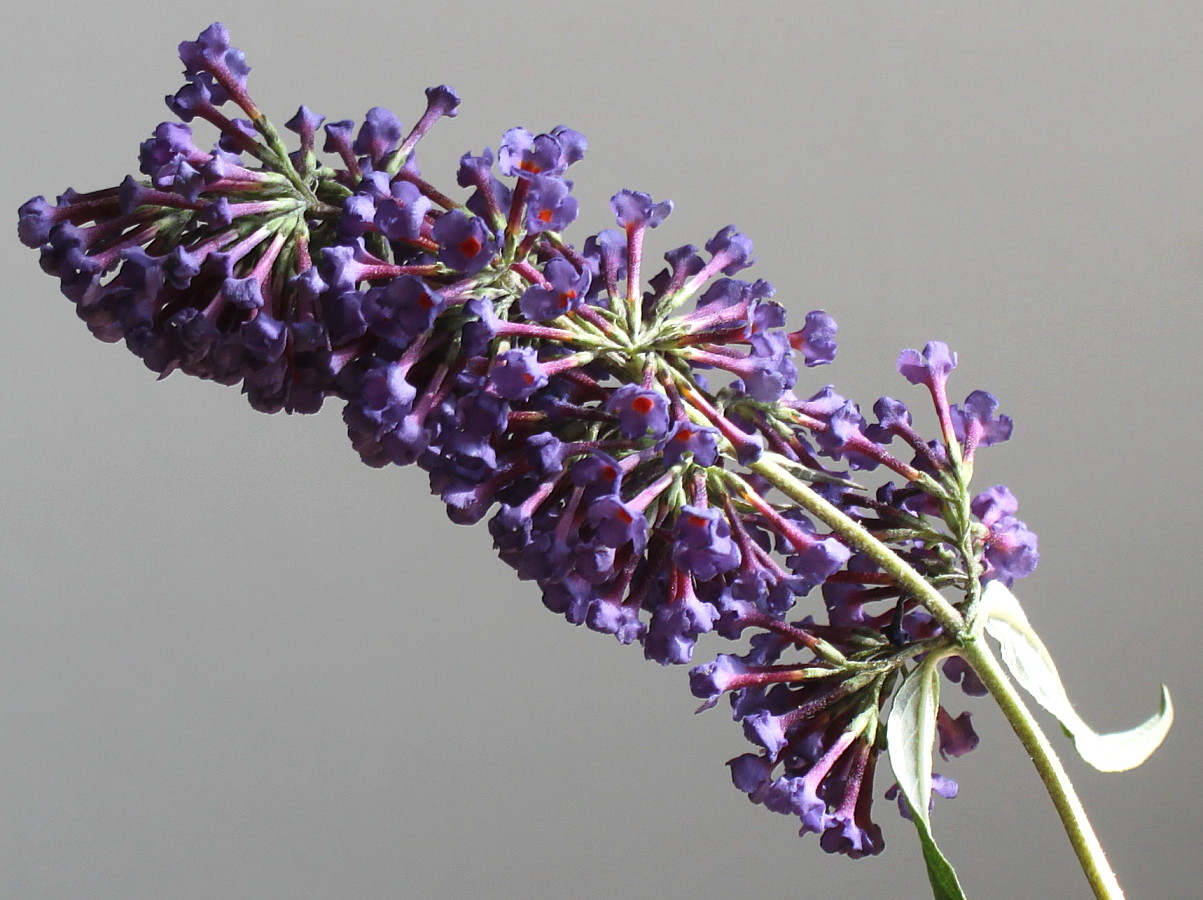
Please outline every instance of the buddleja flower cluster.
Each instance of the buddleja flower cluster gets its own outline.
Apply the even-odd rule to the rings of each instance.
[[[957,357],[939,342],[901,354],[898,371],[930,394],[941,437],[924,439],[903,402],[883,397],[872,406],[874,422],[830,387],[799,386],[799,369],[833,361],[836,323],[815,310],[792,332],[768,282],[736,278],[754,262],[751,241],[732,227],[721,228],[700,250],[691,244],[665,252],[663,266],[647,265],[644,240],[673,207],[625,189],[611,200],[617,227],[591,236],[577,249],[560,236],[578,215],[568,171],[586,155],[586,138],[563,125],[539,134],[515,127],[492,149],[460,158],[456,191],[445,194],[424,179],[413,150],[437,119],[456,115],[459,99],[447,85],[426,90],[426,109],[408,132],[390,111],[376,106],[359,122],[333,121],[302,107],[284,126],[297,137],[291,150],[247,93],[247,62],[219,23],[180,47],[186,82],[166,103],[180,121],[163,122],[139,148],[139,172],[115,188],[29,200],[19,211],[19,233],[98,339],[122,342],[161,377],[177,371],[241,388],[255,410],[308,413],[337,398],[354,448],[372,466],[419,464],[456,523],[487,522],[501,558],[540,589],[547,608],[667,665],[691,662],[698,637],[711,631],[741,647],[691,670],[691,690],[710,707],[725,693],[755,750],[730,761],[734,785],[770,810],[796,816],[828,851],[859,857],[882,850],[881,831],[870,817],[875,765],[884,746],[882,710],[906,666],[934,646],[941,627],[846,528],[832,530],[830,508],[886,546],[933,585],[975,599],[983,580],[1014,581],[1036,565],[1036,538],[1016,517],[1016,499],[1001,485],[971,497],[964,489],[976,450],[1009,438],[1012,425],[985,391],[950,405],[945,388]],[[939,709],[940,748],[947,758],[977,745],[967,712],[957,718]],[[971,670],[954,656],[945,671],[970,694],[983,691]],[[202,150],[189,123],[216,126],[217,145]],[[884,476],[871,488],[857,481],[873,470]]]

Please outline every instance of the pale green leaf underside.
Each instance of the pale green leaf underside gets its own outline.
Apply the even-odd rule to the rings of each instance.
[[[904,680],[895,696],[887,725],[887,737],[890,762],[901,789],[912,811],[935,900],[965,900],[954,870],[937,846],[931,833],[928,807],[931,795],[933,750],[936,738],[936,718],[939,705],[939,677],[938,663],[947,655],[947,651],[928,655]]]
[[[1007,587],[993,580],[985,586],[981,610],[985,631],[998,642],[1002,659],[1014,678],[1037,702],[1057,719],[1072,738],[1078,752],[1085,761],[1100,771],[1119,772],[1139,766],[1160,746],[1172,725],[1173,707],[1168,689],[1162,686],[1161,710],[1142,724],[1128,731],[1100,734],[1090,729],[1073,708],[1050,654],[1030,624],[1018,601]]]

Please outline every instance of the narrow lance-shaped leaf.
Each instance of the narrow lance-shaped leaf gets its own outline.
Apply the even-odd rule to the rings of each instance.
[[[895,697],[887,725],[887,736],[891,765],[903,793],[910,807],[919,836],[935,900],[963,900],[964,895],[952,866],[940,851],[932,835],[928,810],[932,787],[932,756],[937,733],[936,722],[939,705],[939,675],[938,664],[948,653],[931,653],[904,680]]]
[[[985,631],[998,641],[1002,658],[1014,678],[1042,707],[1055,716],[1071,737],[1080,756],[1096,769],[1106,772],[1126,771],[1140,765],[1160,746],[1172,725],[1173,707],[1168,689],[1163,684],[1160,711],[1131,730],[1101,735],[1089,728],[1073,708],[1050,654],[1032,627],[1018,601],[1007,587],[993,580],[985,587],[981,612]]]

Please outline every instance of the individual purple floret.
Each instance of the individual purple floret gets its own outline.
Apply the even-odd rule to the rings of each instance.
[[[944,342],[932,341],[926,345],[921,356],[917,351],[909,349],[902,352],[898,359],[898,370],[910,383],[917,385],[925,385],[934,391],[937,385],[942,389],[950,373],[957,365],[957,356]]]
[[[974,391],[966,399],[963,406],[952,405],[951,410],[953,424],[956,436],[964,448],[963,455],[966,461],[972,460],[976,448],[994,445],[1009,440],[1013,430],[1013,423],[1010,417],[1003,415],[994,418],[1000,402],[986,391]]]
[[[654,202],[648,194],[642,192],[623,190],[614,195],[611,201],[612,208],[619,225],[625,228],[654,228],[660,225],[673,209],[672,201]]]
[[[458,210],[453,210],[437,218],[431,236],[439,246],[438,258],[444,265],[465,275],[476,274],[491,262],[497,250],[498,242],[480,218],[468,215]]]
[[[612,393],[606,405],[606,410],[618,415],[619,427],[624,436],[633,439],[649,436],[657,439],[662,437],[668,432],[669,416],[668,401],[661,392],[629,384],[620,387]]]

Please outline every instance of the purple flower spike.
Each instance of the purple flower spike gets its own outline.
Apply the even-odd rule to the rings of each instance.
[[[782,717],[776,716],[762,709],[746,716],[742,722],[745,735],[749,741],[762,747],[768,752],[770,758],[776,757],[785,746],[787,741]]]
[[[302,146],[306,148],[312,148],[316,131],[325,122],[325,117],[312,111],[302,104],[294,116],[285,123],[284,127],[297,134],[301,137]]]
[[[625,436],[632,439],[638,439],[649,435],[654,438],[662,438],[668,432],[669,413],[667,400],[661,392],[628,384],[620,387],[612,394],[606,405],[607,411],[618,415],[620,429]]]
[[[712,662],[693,668],[690,672],[690,688],[694,696],[707,701],[707,705],[711,705],[725,692],[737,684],[742,676],[747,674],[748,668],[742,659],[730,654],[721,654]]]
[[[412,183],[405,181],[397,181],[390,186],[390,196],[381,200],[376,208],[373,221],[379,231],[391,240],[415,240],[421,236],[423,224],[432,205],[430,200]]]
[[[213,23],[201,33],[196,41],[186,41],[181,43],[178,48],[181,61],[185,64],[185,75],[193,75],[205,71],[215,74],[222,72],[228,72],[241,80],[245,79],[250,70],[241,51],[230,46],[229,32],[222,23]]]
[[[370,330],[383,340],[401,344],[407,343],[430,329],[435,319],[445,306],[442,296],[432,290],[427,281],[408,275],[402,275],[390,281],[387,286],[370,288],[363,296],[362,312]]]
[[[747,753],[728,761],[731,771],[731,775],[734,786],[742,792],[749,794],[756,794],[768,785],[774,765],[772,761],[761,755]]]
[[[561,146],[561,162],[566,167],[580,161],[585,155],[588,145],[585,136],[579,132],[562,125],[559,125],[552,129],[551,134]]]
[[[649,194],[628,190],[621,190],[611,198],[611,206],[619,225],[627,229],[654,228],[663,222],[672,211],[673,205],[671,199],[654,204]]]
[[[641,553],[646,545],[647,533],[647,521],[642,511],[622,501],[621,497],[617,494],[601,497],[590,505],[587,514],[587,518],[597,537],[604,545],[618,549],[630,543],[635,553]]]
[[[949,374],[957,366],[957,356],[944,342],[932,341],[926,345],[921,356],[917,351],[910,349],[902,351],[898,359],[898,371],[912,384],[926,386],[934,391],[937,385],[943,386]]]
[[[966,695],[978,697],[988,695],[988,690],[974,671],[964,659],[958,656],[949,656],[942,665],[942,671],[949,680],[960,685],[962,690]]]
[[[1039,560],[1037,536],[1026,527],[1025,523],[1012,516],[1004,516],[992,525],[986,539],[985,559],[988,564],[984,579],[997,579],[1009,587],[1017,579],[1030,575],[1035,569]]]
[[[38,248],[48,240],[50,229],[58,219],[59,213],[41,196],[36,196],[19,207],[18,236],[21,242],[27,247]]]
[[[222,23],[214,23],[202,32],[196,41],[184,41],[178,47],[180,59],[185,64],[185,75],[191,78],[203,72],[211,74],[226,90],[239,106],[252,115],[259,114],[246,92],[246,80],[250,70],[242,51],[230,45],[228,31]]]
[[[1005,517],[1013,516],[1018,511],[1018,500],[1010,490],[1005,485],[996,485],[975,496],[971,502],[971,510],[986,527],[991,527]]]

